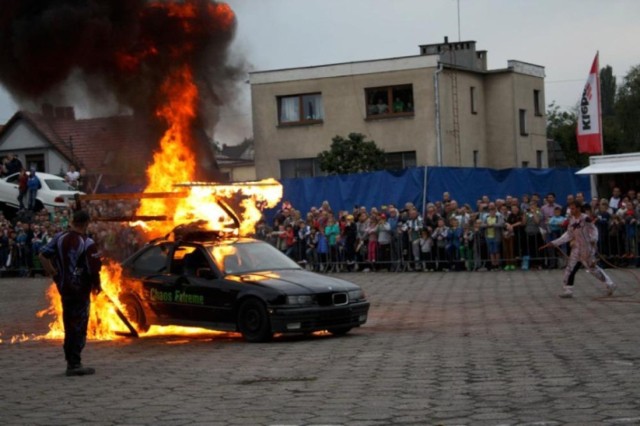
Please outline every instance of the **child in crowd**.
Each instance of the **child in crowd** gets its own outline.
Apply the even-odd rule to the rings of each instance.
[[[435,244],[436,249],[435,253],[436,269],[438,271],[448,270],[449,267],[447,259],[447,246],[449,242],[449,237],[450,229],[445,224],[445,220],[442,218],[438,218],[437,225],[431,236]]]
[[[473,250],[474,232],[467,221],[463,226],[462,238],[460,248],[460,259],[464,266],[465,270],[470,271],[474,270],[474,259]]]
[[[434,269],[432,254],[433,241],[430,234],[429,230],[423,227],[419,241],[420,253],[420,258],[422,265],[422,269],[425,271],[433,271]]]

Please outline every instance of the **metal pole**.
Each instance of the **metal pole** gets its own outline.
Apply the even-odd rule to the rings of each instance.
[[[435,108],[435,117],[436,123],[435,127],[436,133],[436,144],[437,164],[438,168],[442,166],[442,147],[441,132],[440,109],[439,80],[439,75],[443,70],[442,63],[438,62],[438,65],[434,75]]]
[[[457,0],[457,4],[458,30],[458,40],[460,43],[461,39],[460,20],[460,0]]]
[[[427,167],[425,164],[424,168],[423,187],[423,192],[422,213],[422,217],[424,218],[427,200]]]

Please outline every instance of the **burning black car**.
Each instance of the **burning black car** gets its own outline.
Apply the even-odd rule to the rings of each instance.
[[[267,243],[249,238],[221,237],[219,233],[204,231],[190,231],[150,242],[123,263],[123,279],[131,284],[128,292],[120,297],[126,308],[128,318],[137,324],[140,331],[146,331],[150,325],[173,325],[202,327],[216,330],[238,332],[249,342],[268,342],[275,333],[307,333],[324,330],[336,335],[342,335],[365,323],[370,305],[360,287],[350,282],[309,272]]]

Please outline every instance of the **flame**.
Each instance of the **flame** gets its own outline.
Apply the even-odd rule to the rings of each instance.
[[[119,337],[118,332],[124,333],[128,332],[122,321],[117,314],[116,307],[124,311],[125,307],[119,302],[118,295],[123,290],[121,286],[121,269],[119,265],[109,261],[100,272],[103,294],[91,295],[91,308],[88,327],[87,338],[97,340],[111,340]],[[49,331],[43,338],[50,339],[64,339],[64,327],[62,317],[62,305],[60,296],[55,284],[51,284],[48,289],[46,295],[49,302],[49,307],[37,313],[38,318],[47,315],[53,317],[53,321],[49,324]]]
[[[148,184],[144,193],[175,192],[175,198],[143,198],[136,215],[162,217],[153,223],[133,222],[128,225],[145,229],[150,239],[165,235],[177,226],[198,220],[206,222],[209,229],[237,234],[244,236],[254,233],[255,225],[262,217],[259,206],[273,208],[282,197],[282,186],[272,178],[258,182],[226,185],[195,182],[196,158],[193,148],[196,144],[192,132],[197,114],[198,90],[190,64],[180,61],[195,47],[188,44],[172,53],[176,63],[174,70],[167,75],[159,88],[160,98],[166,101],[156,109],[156,115],[166,123],[167,128],[160,140],[159,150],[154,153],[152,163],[147,169]],[[117,308],[126,315],[126,307],[121,304],[120,295],[135,290],[130,287],[142,284],[122,280],[120,266],[113,262],[106,262],[101,272],[103,294],[92,296],[90,317],[87,338],[98,340],[111,340],[119,338],[128,332],[117,312]],[[49,307],[37,313],[38,318],[47,315],[54,317],[45,336],[13,336],[12,342],[36,338],[59,339],[64,337],[61,299],[53,283],[47,290]],[[179,19],[184,31],[198,31],[198,25],[193,25],[205,3],[189,0],[182,2],[150,2],[149,7],[166,9],[171,17]],[[122,53],[115,59],[123,71],[137,69],[145,59],[159,54],[157,48],[151,45],[142,47],[137,53]],[[207,2],[205,11],[224,29],[230,28],[235,22],[235,16],[228,4]],[[216,335],[229,333],[217,333],[197,328],[152,326],[145,335]],[[239,199],[242,210],[238,230],[233,219],[217,200]]]

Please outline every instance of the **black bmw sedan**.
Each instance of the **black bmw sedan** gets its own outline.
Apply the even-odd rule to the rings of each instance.
[[[119,297],[126,308],[128,318],[135,323],[140,331],[146,331],[150,325],[174,325],[202,327],[222,331],[238,331],[249,342],[268,342],[275,333],[308,333],[325,330],[335,335],[342,335],[365,323],[370,305],[360,287],[347,281],[313,273],[304,269],[268,243],[246,238],[222,238],[214,233],[198,232],[175,239],[166,238],[150,242],[123,263],[123,276],[128,290]]]

